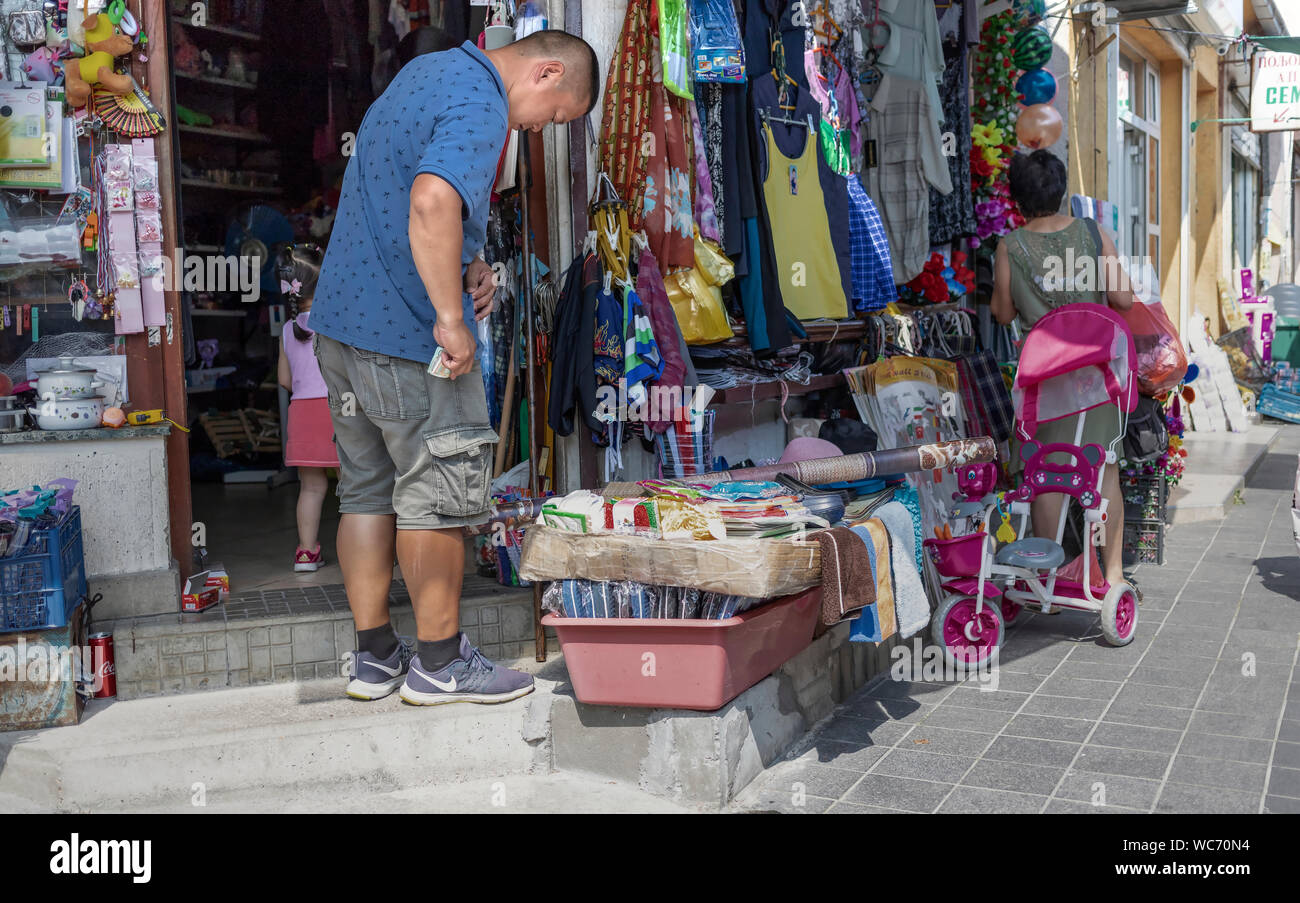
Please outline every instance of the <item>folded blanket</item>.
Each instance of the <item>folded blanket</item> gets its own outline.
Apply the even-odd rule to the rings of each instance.
[[[837,527],[813,533],[821,548],[822,586],[822,606],[818,626],[815,635],[820,635],[824,630],[876,601],[876,588],[871,557],[862,539],[847,528]]]
[[[860,538],[868,553],[876,595],[875,603],[864,608],[851,625],[850,641],[878,643],[894,635],[897,631],[894,593],[890,562],[889,539],[884,524],[875,518],[849,529]]]
[[[899,630],[902,637],[906,639],[922,630],[929,624],[931,615],[928,598],[918,570],[915,537],[915,523],[913,514],[901,503],[891,502],[881,507],[876,514],[889,533],[891,553],[890,558]]]

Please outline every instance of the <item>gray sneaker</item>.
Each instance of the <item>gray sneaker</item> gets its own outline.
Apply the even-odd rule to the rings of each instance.
[[[509,701],[531,693],[535,686],[531,675],[495,665],[470,644],[463,632],[460,637],[460,656],[441,670],[431,672],[425,669],[417,656],[413,660],[399,695],[403,701],[415,705],[435,705],[458,702],[493,704]]]
[[[355,650],[344,655],[342,674],[350,679],[346,689],[346,695],[352,698],[370,701],[387,697],[403,682],[415,653],[413,645],[407,637],[399,637],[398,647],[387,659],[381,659],[365,651]]]

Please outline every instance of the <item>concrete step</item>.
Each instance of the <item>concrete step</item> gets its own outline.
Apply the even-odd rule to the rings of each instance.
[[[125,811],[145,813],[335,814],[340,813],[483,814],[688,814],[700,810],[678,805],[619,782],[562,774],[514,775],[450,784],[432,784],[395,789],[351,790],[330,785],[209,796],[201,807],[187,802]]]
[[[297,786],[330,786],[334,795],[392,793],[422,786],[525,775],[538,763],[537,743],[524,740],[525,700],[494,706],[465,704],[430,707],[407,706],[395,695],[369,704],[343,697],[341,680],[333,679],[120,702],[92,700],[79,725],[38,731],[0,734],[0,801],[10,795],[45,810],[76,811],[187,807],[197,792],[212,800],[292,797]],[[548,692],[552,684],[539,679],[539,691]]]
[[[355,629],[342,584],[236,592],[225,602],[201,613],[157,615],[95,622],[95,630],[109,630],[114,634],[119,699],[123,700],[289,682],[310,681],[338,676],[341,656],[355,647]],[[503,663],[534,658],[533,602],[531,589],[509,588],[469,573],[462,588],[461,625],[466,634],[490,659]],[[414,613],[404,587],[396,582],[390,598],[391,619],[399,634],[415,636]],[[547,647],[559,651],[553,635]]]
[[[1237,433],[1186,432],[1183,442],[1188,454],[1185,474],[1179,484],[1171,491],[1167,506],[1169,524],[1176,525],[1221,519],[1232,508],[1237,491],[1244,489],[1246,481],[1262,461],[1280,434],[1278,426],[1266,423],[1251,426],[1246,432]]]

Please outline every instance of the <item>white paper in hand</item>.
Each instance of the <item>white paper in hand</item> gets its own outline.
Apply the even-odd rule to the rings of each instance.
[[[428,373],[433,376],[440,378],[449,378],[451,374],[450,369],[442,362],[443,350],[440,346],[435,352],[428,368]]]

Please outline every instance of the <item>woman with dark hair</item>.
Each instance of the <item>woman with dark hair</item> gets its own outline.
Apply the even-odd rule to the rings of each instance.
[[[278,383],[292,393],[288,414],[285,449],[286,466],[297,467],[300,488],[297,509],[298,545],[295,553],[294,571],[314,572],[324,563],[318,536],[321,512],[328,485],[326,469],[339,467],[327,397],[327,390],[313,347],[314,332],[308,328],[309,313],[325,253],[316,245],[288,245],[280,251],[277,267],[282,293],[292,304],[292,318],[282,331],[282,349],[278,369]]]
[[[996,250],[991,311],[1000,324],[1006,325],[1017,319],[1026,331],[1051,310],[1070,303],[1105,303],[1118,310],[1127,310],[1135,301],[1132,291],[1113,276],[1119,272],[1116,246],[1092,219],[1080,219],[1059,212],[1067,189],[1067,176],[1064,162],[1044,148],[1028,154],[1017,154],[1010,163],[1010,193],[1027,222],[1003,237]],[[1123,503],[1119,487],[1117,467],[1107,467],[1101,491],[1109,503],[1102,563],[1106,580],[1112,584],[1124,580],[1122,563]],[[1081,445],[1096,443],[1107,449],[1122,429],[1118,408],[1108,405],[1087,412]],[[1055,538],[1063,495],[1053,494],[1038,497],[1031,506],[1034,536]],[[1040,424],[1034,437],[1039,444],[1074,443],[1078,415]],[[1019,467],[1019,440],[1012,437],[1013,467]]]

